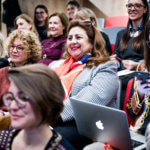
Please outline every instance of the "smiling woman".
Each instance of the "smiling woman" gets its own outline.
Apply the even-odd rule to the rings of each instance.
[[[36,64],[32,65],[28,65],[20,67],[13,68],[8,71],[8,75],[10,79],[10,84],[9,91],[2,96],[4,103],[7,107],[11,118],[11,126],[14,128],[11,130],[0,131],[0,149],[3,150],[9,149],[16,150],[28,149],[29,150],[47,150],[51,149],[56,150],[74,150],[74,148],[70,145],[68,141],[66,140],[58,133],[53,129],[50,126],[54,125],[56,120],[59,116],[63,108],[63,104],[64,92],[63,87],[58,77],[55,72],[54,72],[46,66],[41,64]],[[36,92],[40,90],[42,92]]]
[[[58,12],[54,13],[49,17],[49,31],[50,37],[47,39],[42,41],[42,57],[39,63],[43,63],[47,65],[49,65],[52,61],[57,60],[62,58],[62,55],[64,51],[64,47],[66,40],[66,32],[68,24],[68,20],[67,16],[63,13],[56,13]]]
[[[68,28],[68,34],[67,38],[66,49],[64,55],[65,60],[58,65],[56,63],[60,61],[53,62],[50,66],[55,71],[62,81],[65,93],[64,104],[64,109],[62,113],[60,119],[55,127],[55,129],[67,138],[78,150],[82,149],[85,145],[91,141],[79,135],[74,120],[74,116],[72,108],[70,102],[70,98],[78,99],[83,101],[87,101],[98,104],[105,105],[111,107],[117,107],[116,102],[116,97],[119,84],[118,83],[118,78],[116,73],[117,69],[115,63],[111,61],[109,61],[109,57],[106,51],[105,47],[105,43],[102,36],[97,28],[88,23],[85,23],[81,21],[71,21],[71,22]]]
[[[7,50],[10,63],[10,67],[14,67],[16,67],[31,64],[36,63],[40,60],[41,56],[41,45],[38,38],[34,32],[27,30],[19,29],[14,31],[13,31],[6,40],[5,47],[6,45],[6,50]],[[1,100],[1,95],[7,91],[8,91],[9,85],[10,85],[9,80],[7,75],[7,71],[9,68],[9,67],[5,67],[5,68],[0,69],[0,102]],[[2,102],[0,103],[0,107],[1,109],[5,109],[7,108],[2,106],[4,106]]]

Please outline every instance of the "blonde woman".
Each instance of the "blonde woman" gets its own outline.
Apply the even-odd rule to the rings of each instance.
[[[32,31],[38,36],[38,34],[36,30],[35,26],[31,17],[26,14],[22,14],[18,16],[17,16],[14,21],[14,25],[15,29],[26,29]]]

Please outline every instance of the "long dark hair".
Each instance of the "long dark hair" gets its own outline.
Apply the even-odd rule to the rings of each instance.
[[[144,32],[145,26],[149,19],[149,8],[147,0],[142,0],[142,1],[144,5],[146,9],[147,7],[147,10],[145,14],[143,14],[143,27],[140,34],[138,35],[140,36],[138,36],[133,39],[132,45],[134,49],[134,50],[139,51],[141,48],[142,42],[143,44],[144,36]],[[130,38],[129,25],[132,24],[132,20],[130,19],[129,19],[127,27],[125,32],[121,40],[119,48],[121,52],[122,51],[125,50],[129,41]]]
[[[149,37],[150,33],[150,21],[148,21],[145,28],[145,32],[143,33],[145,33],[144,40],[144,59],[146,67],[148,71],[149,73],[150,71],[150,48],[149,48],[147,43],[146,42],[146,41],[150,41]]]
[[[46,6],[41,4],[42,5],[38,5],[35,7],[34,14],[34,23],[36,27],[38,23],[38,22],[36,18],[36,10],[39,8],[43,9],[43,10],[48,14],[46,19],[45,22],[45,27],[46,31],[45,29],[46,33],[48,29],[48,17],[49,15],[48,10]]]

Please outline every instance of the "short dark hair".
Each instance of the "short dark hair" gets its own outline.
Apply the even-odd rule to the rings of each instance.
[[[77,7],[78,9],[80,6],[80,4],[75,0],[70,0],[67,4],[66,6],[71,5],[73,5]]]
[[[63,87],[59,78],[54,71],[49,68],[45,65],[41,64],[35,64],[33,65],[27,65],[20,67],[13,68],[8,70],[8,75],[18,88],[20,90],[30,98],[29,101],[30,102],[35,113],[35,115],[38,111],[41,115],[42,119],[40,124],[44,124],[44,123],[52,125],[54,125],[60,114],[63,109],[63,105],[64,93]]]

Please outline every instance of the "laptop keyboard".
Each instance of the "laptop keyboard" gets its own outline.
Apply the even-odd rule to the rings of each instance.
[[[143,144],[142,142],[136,141],[132,139],[131,141],[132,145],[133,148],[137,147]]]

